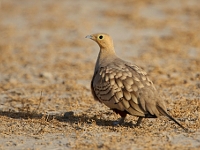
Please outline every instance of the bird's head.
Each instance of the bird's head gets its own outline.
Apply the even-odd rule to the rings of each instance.
[[[98,33],[96,34],[88,35],[84,38],[88,38],[96,42],[97,42],[97,43],[100,47],[101,48],[105,48],[114,49],[113,46],[113,41],[111,37],[107,34],[103,33]]]

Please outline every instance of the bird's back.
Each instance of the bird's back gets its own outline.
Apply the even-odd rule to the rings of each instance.
[[[159,95],[152,82],[148,78],[146,73],[142,69],[137,66],[123,60],[117,57],[110,61],[106,61],[98,62],[101,64],[96,64],[95,70],[92,82],[91,81],[91,86],[93,93],[94,97],[107,106],[112,109],[116,109],[122,111],[127,111],[129,114],[137,116],[143,116],[143,117],[152,115],[159,116],[160,114],[159,109],[158,111],[157,104],[165,110],[164,102],[160,99]]]

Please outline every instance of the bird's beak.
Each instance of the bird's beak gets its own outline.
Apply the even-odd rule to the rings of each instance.
[[[93,36],[91,35],[87,35],[85,38],[93,39]]]

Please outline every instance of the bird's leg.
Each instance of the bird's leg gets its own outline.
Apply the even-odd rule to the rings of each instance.
[[[120,125],[124,123],[125,117],[121,117],[118,121],[114,121],[113,125],[118,125],[119,124]]]
[[[121,116],[121,118],[117,121],[114,122],[113,125],[118,125],[119,124],[120,125],[124,123],[125,118],[127,114],[127,112],[126,111],[122,111],[115,109],[113,109],[113,111]]]
[[[143,118],[144,117],[139,117],[136,124],[135,125],[135,126],[139,126]]]

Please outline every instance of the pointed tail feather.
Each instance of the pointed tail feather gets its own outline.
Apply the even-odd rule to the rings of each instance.
[[[163,107],[158,106],[157,107],[162,114],[167,116],[167,117],[173,121],[183,129],[187,132],[189,130],[183,126],[171,116],[162,108]]]

